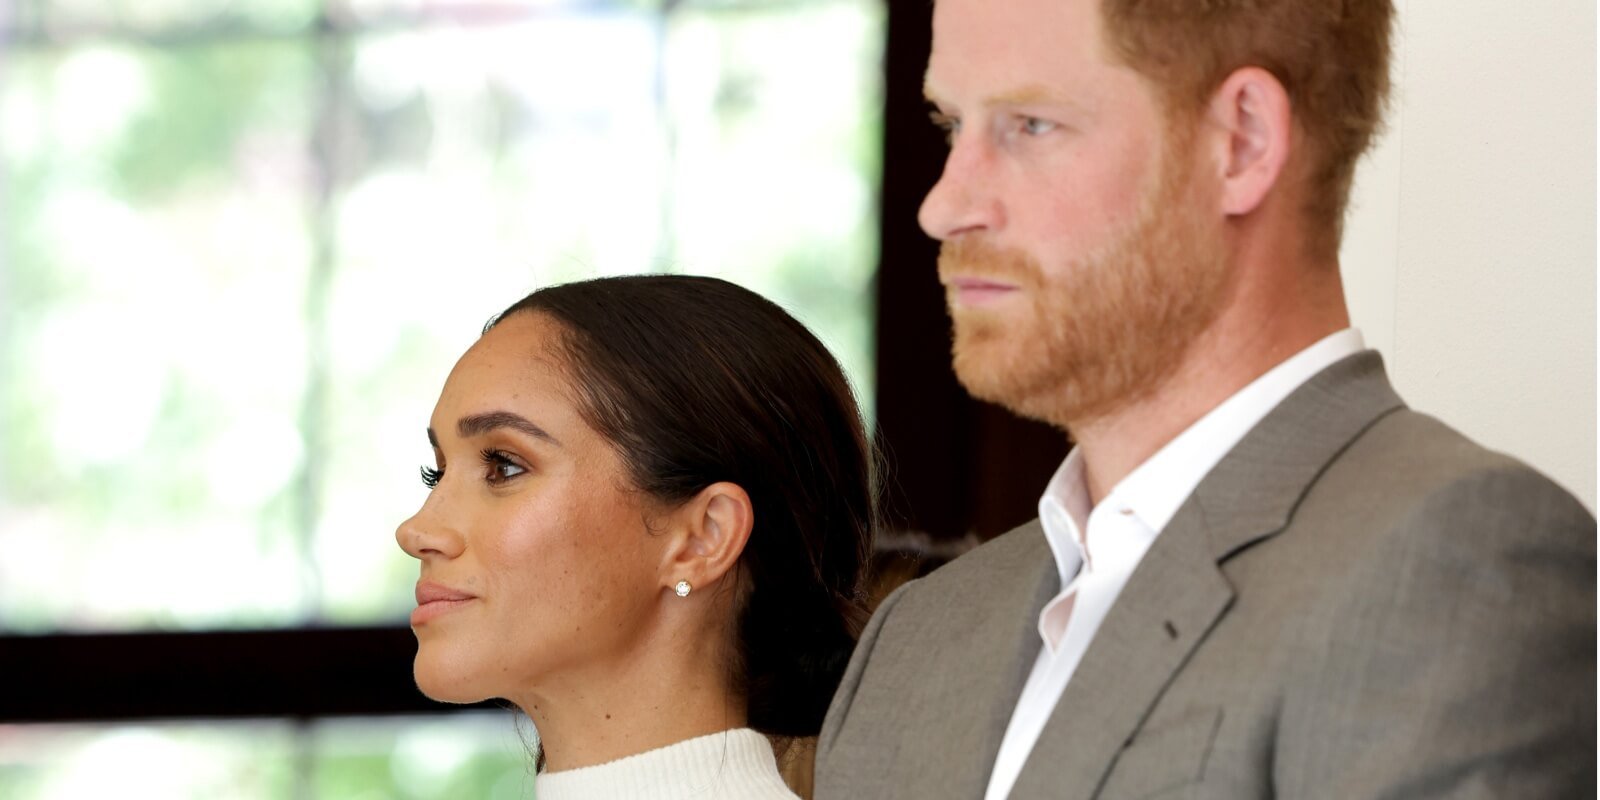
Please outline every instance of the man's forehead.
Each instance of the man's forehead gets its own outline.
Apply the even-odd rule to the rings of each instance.
[[[1102,109],[1118,95],[1143,87],[1144,80],[1137,73],[1116,65],[1079,65],[1057,63],[1035,64],[981,64],[965,71],[956,63],[942,69],[937,62],[931,62],[924,76],[923,95],[929,103],[943,110],[967,112],[1025,109],[1051,109],[1070,114],[1093,114]]]
[[[936,0],[932,18],[932,39],[935,52],[944,46],[964,47],[984,44],[997,48],[1042,46],[1049,49],[1097,47],[1103,27],[1099,0]]]
[[[1120,66],[1105,57],[1100,42],[1097,0],[938,0],[935,8],[932,45],[923,91],[930,100],[945,100],[961,94],[963,101],[995,105],[1069,102],[1093,91],[1095,74]]]

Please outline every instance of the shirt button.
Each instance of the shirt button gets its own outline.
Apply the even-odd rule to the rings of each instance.
[[[1121,514],[1125,516],[1129,516],[1133,514],[1133,509],[1127,507],[1123,507],[1119,509]]]

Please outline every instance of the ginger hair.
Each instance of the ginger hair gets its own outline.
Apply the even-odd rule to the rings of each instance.
[[[1309,235],[1308,246],[1315,257],[1336,255],[1355,167],[1380,127],[1389,92],[1390,31],[1394,14],[1391,0],[1102,0],[1102,18],[1113,53],[1160,87],[1172,122],[1193,121],[1216,89],[1232,72],[1251,65],[1269,71],[1287,90],[1303,156],[1294,166],[1305,187],[1303,208]]]

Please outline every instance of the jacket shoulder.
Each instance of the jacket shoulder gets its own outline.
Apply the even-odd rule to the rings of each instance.
[[[965,553],[914,582],[918,586],[949,591],[1000,576],[1016,577],[1017,570],[1038,564],[1040,558],[1051,558],[1039,521],[1034,519],[992,539]]]
[[[1472,519],[1462,517],[1474,506],[1494,505],[1497,510],[1570,523],[1577,521],[1593,526],[1593,518],[1577,499],[1543,474],[1512,456],[1486,448],[1432,416],[1403,408],[1377,422],[1330,465],[1326,475],[1312,488],[1312,495],[1346,496],[1346,504],[1383,513],[1393,521],[1444,514],[1471,526]]]

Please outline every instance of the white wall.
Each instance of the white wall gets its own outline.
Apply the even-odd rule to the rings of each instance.
[[[1400,0],[1394,72],[1396,91],[1386,133],[1359,173],[1341,259],[1354,322],[1384,355],[1397,388],[1410,405],[1441,418],[1484,444],[1525,460],[1571,491],[1592,510],[1596,507],[1596,63],[1595,0],[1532,0],[1528,2]]]

